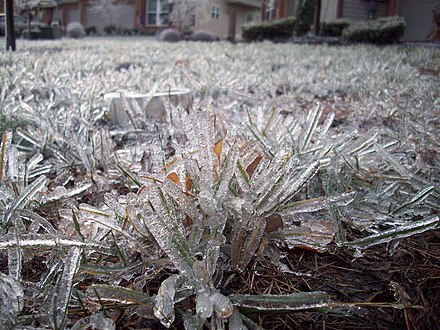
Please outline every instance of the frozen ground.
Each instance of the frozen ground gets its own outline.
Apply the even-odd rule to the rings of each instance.
[[[180,43],[168,44],[142,38],[93,38],[76,41],[66,39],[47,42],[18,40],[16,53],[0,52],[0,133],[4,132],[0,152],[0,293],[12,308],[0,309],[0,324],[47,328],[84,327],[104,324],[103,329],[157,326],[199,328],[204,324],[213,327],[301,327],[328,324],[335,328],[411,326],[430,327],[438,322],[438,301],[439,273],[435,263],[439,260],[438,217],[439,204],[440,50],[432,47],[406,46],[373,47],[369,46],[338,47],[279,44]],[[116,91],[150,93],[183,88],[192,90],[194,101],[188,112],[174,107],[166,99],[166,121],[156,122],[145,116],[142,108],[126,102],[125,109],[131,119],[124,125],[109,123],[104,94]],[[282,311],[285,318],[270,316],[276,311]]]

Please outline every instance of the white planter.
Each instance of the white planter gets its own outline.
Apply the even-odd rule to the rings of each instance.
[[[188,110],[192,102],[192,92],[188,89],[178,89],[180,90],[158,91],[152,95],[128,92],[114,92],[105,94],[104,99],[109,109],[107,115],[108,120],[115,124],[125,124],[130,122],[129,113],[134,121],[139,117],[143,120],[148,120],[156,122],[165,122],[167,114],[165,105],[168,102],[177,107],[182,107]],[[125,98],[125,103],[123,98]]]

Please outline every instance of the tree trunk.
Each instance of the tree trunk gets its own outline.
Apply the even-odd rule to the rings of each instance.
[[[5,5],[5,19],[6,17],[5,24],[6,46],[6,50],[12,49],[10,50],[14,51],[16,50],[15,34],[14,27],[14,15],[13,4],[13,0],[6,0]]]

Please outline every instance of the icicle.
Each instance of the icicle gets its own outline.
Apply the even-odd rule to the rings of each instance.
[[[11,145],[12,139],[12,130],[8,129],[3,133],[0,148],[0,182],[6,180],[7,175],[6,177],[7,164],[9,149]]]
[[[176,291],[176,282],[177,276],[173,275],[162,282],[160,287],[156,298],[156,302],[154,310],[154,314],[156,318],[158,318],[163,325],[168,328],[171,326],[174,321],[175,317],[174,308],[174,299]]]
[[[12,182],[17,182],[19,179],[18,157],[18,152],[17,148],[13,145],[9,148],[8,155],[8,164],[7,175]]]
[[[57,286],[56,291],[54,295],[53,306],[54,309],[53,314],[54,318],[53,323],[55,329],[63,329],[65,325],[66,321],[68,305],[71,297],[71,293],[73,286],[74,277],[78,269],[80,262],[81,258],[82,250],[81,248],[74,247],[68,252],[64,262],[64,269]]]

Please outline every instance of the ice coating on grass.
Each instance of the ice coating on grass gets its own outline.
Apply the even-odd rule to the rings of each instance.
[[[229,328],[232,329],[241,330],[245,330],[249,329],[243,324],[243,321],[241,315],[236,308],[234,310],[230,318],[229,319]]]
[[[224,319],[228,318],[232,315],[233,311],[233,307],[231,301],[225,296],[216,290],[213,294],[212,292],[211,300],[215,312],[217,316]]]
[[[234,294],[230,296],[233,306],[239,306],[243,308],[247,308],[268,311],[272,310],[283,311],[295,311],[326,306],[330,301],[330,297],[327,293],[320,291],[310,292],[296,293],[285,295],[272,295],[268,294],[258,295],[242,295]]]
[[[24,189],[24,190],[13,202],[5,212],[2,220],[4,223],[8,223],[10,221],[13,214],[16,210],[20,208],[24,208],[27,203],[34,198],[37,193],[38,193],[46,186],[47,180],[44,176],[41,176],[34,181],[34,182]]]
[[[98,300],[101,299],[105,301],[109,301],[123,303],[148,304],[152,304],[156,301],[154,297],[150,297],[143,293],[132,290],[124,287],[113,285],[94,284],[88,287],[88,292]]]
[[[438,227],[440,223],[440,219],[439,216],[432,216],[422,221],[418,221],[380,232],[360,239],[355,241],[346,242],[345,245],[354,247],[357,250],[366,249],[372,246],[384,243],[387,243],[395,239],[399,239],[411,236],[417,234],[422,233],[428,230],[434,229]]]
[[[199,291],[196,298],[196,312],[199,317],[203,319],[205,319],[211,316],[213,311],[213,305],[211,301],[210,293],[205,290],[201,291]]]
[[[438,102],[431,99],[436,93],[435,77],[429,77],[416,70],[430,49],[404,51],[405,61],[388,48],[362,47],[333,49],[321,47],[282,45],[283,51],[271,44],[247,45],[211,44],[207,46],[194,44],[190,49],[173,45],[134,42],[131,52],[121,51],[113,40],[91,41],[65,44],[61,53],[45,42],[45,52],[38,52],[40,46],[23,43],[24,51],[3,58],[6,65],[0,67],[2,117],[27,124],[13,137],[19,151],[18,164],[20,176],[29,158],[25,187],[41,174],[48,174],[49,191],[57,186],[76,189],[82,177],[95,182],[87,190],[60,201],[68,192],[59,187],[43,196],[52,198],[54,211],[65,202],[76,211],[78,203],[86,202],[93,208],[89,219],[78,212],[80,230],[87,239],[83,242],[74,228],[71,209],[59,224],[50,216],[44,221],[17,207],[10,217],[9,226],[17,226],[18,241],[8,234],[2,237],[0,247],[12,255],[15,249],[29,249],[39,257],[46,258],[40,251],[66,251],[75,246],[85,248],[85,258],[93,262],[102,261],[119,270],[110,276],[99,268],[88,267],[81,276],[91,280],[115,284],[125,280],[139,289],[156,270],[171,269],[200,282],[218,283],[222,270],[231,271],[229,251],[233,245],[234,268],[251,260],[260,246],[260,233],[266,224],[254,212],[257,202],[263,212],[282,217],[282,226],[273,232],[263,232],[266,242],[323,250],[336,233],[336,223],[360,230],[370,238],[356,243],[386,242],[390,233],[382,228],[404,226],[397,236],[405,235],[405,227],[416,218],[426,220],[438,210],[438,143],[435,137],[438,130]],[[190,86],[196,100],[187,113],[167,106],[170,127],[153,125],[140,116],[142,109],[136,104],[125,105],[133,120],[128,128],[114,127],[105,122],[100,93],[120,88],[131,90],[153,91],[162,86],[169,88]],[[24,188],[20,181],[15,190],[8,184],[0,186],[0,212],[7,211]],[[164,196],[159,202],[131,183],[144,180],[143,176],[154,177]],[[222,167],[228,153],[236,146],[240,152],[231,180],[221,180]],[[33,207],[46,218],[44,199],[38,193],[22,204],[26,208]],[[196,274],[191,264],[197,255],[207,269]],[[101,205],[101,194],[115,189],[113,202]],[[217,200],[214,190],[220,179],[227,188]],[[139,258],[144,266],[132,273],[130,258]],[[281,149],[296,161],[288,165],[278,157]],[[213,146],[219,141],[225,141],[219,162]],[[407,230],[412,233],[439,228],[431,224]],[[224,320],[213,313],[212,326],[225,327]],[[301,174],[319,160],[319,169],[301,178]],[[333,111],[321,126],[319,118],[322,109]],[[124,177],[113,169],[115,161],[130,174]],[[127,69],[115,69],[115,58],[130,65]],[[104,301],[132,305],[128,293],[124,299]],[[55,282],[59,268],[53,266],[51,277],[45,283]],[[181,182],[167,182],[166,175],[174,172]],[[242,122],[240,133],[233,136],[231,126]],[[200,328],[206,320],[194,316],[194,324]],[[153,136],[158,145],[155,151],[149,146]],[[46,235],[31,235],[25,232],[46,231]],[[73,313],[80,308],[76,300],[71,304]],[[110,182],[107,187],[99,182],[103,177]],[[136,307],[125,306],[129,316]],[[148,62],[138,60],[148,52]],[[99,308],[96,298],[89,308]],[[248,167],[260,156],[260,161],[253,164],[253,173]],[[342,234],[338,240],[341,248],[345,241]],[[338,107],[342,102],[349,116]],[[319,61],[320,52],[325,54],[325,61]],[[408,76],[416,76],[408,86]],[[89,290],[85,298],[95,297]],[[76,238],[63,236],[72,233]]]
[[[3,133],[0,148],[0,182],[6,179],[7,175],[7,169],[9,150],[11,146],[12,138],[13,135],[12,130],[8,129]]]
[[[172,324],[174,320],[175,316],[174,309],[174,299],[176,291],[176,277],[175,275],[168,278],[162,282],[160,287],[156,298],[156,302],[154,310],[154,314],[161,322],[165,327],[169,328]]]
[[[0,305],[0,327],[4,329],[8,329],[12,328],[16,321],[18,315],[22,310],[24,306],[24,293],[21,284],[16,280],[12,277],[4,274],[0,272],[0,301],[2,302]]]
[[[356,192],[349,192],[327,197],[322,197],[309,200],[304,200],[296,202],[291,203],[281,207],[279,213],[284,216],[298,213],[315,212],[320,210],[325,209],[333,205],[342,206],[346,206],[352,202],[355,198],[357,194]]]
[[[90,318],[90,325],[92,329],[99,330],[115,330],[116,328],[114,323],[113,320],[107,317],[100,313],[94,313]]]
[[[78,186],[72,189],[66,189],[66,188],[62,186],[58,186],[46,196],[42,199],[46,202],[51,202],[59,200],[65,198],[73,197],[74,196],[82,193],[86,191],[91,187],[92,187],[92,183],[87,183]]]
[[[9,236],[11,237],[15,237],[17,245],[8,249],[8,266],[9,276],[13,278],[18,281],[20,281],[21,277],[22,259],[22,252],[18,242],[19,240],[18,234],[18,230],[14,227],[9,230]]]
[[[19,159],[19,153],[17,147],[13,145],[10,146],[8,153],[8,162],[7,175],[12,182],[17,182],[19,179],[19,162],[18,157]]]
[[[54,320],[53,318],[54,327],[58,329],[63,328],[66,322],[68,305],[71,298],[71,294],[73,286],[73,282],[80,263],[81,257],[82,249],[77,247],[72,247],[67,254],[64,263],[64,268],[58,283],[56,290],[54,294],[53,303],[53,307],[54,309],[53,314]]]

